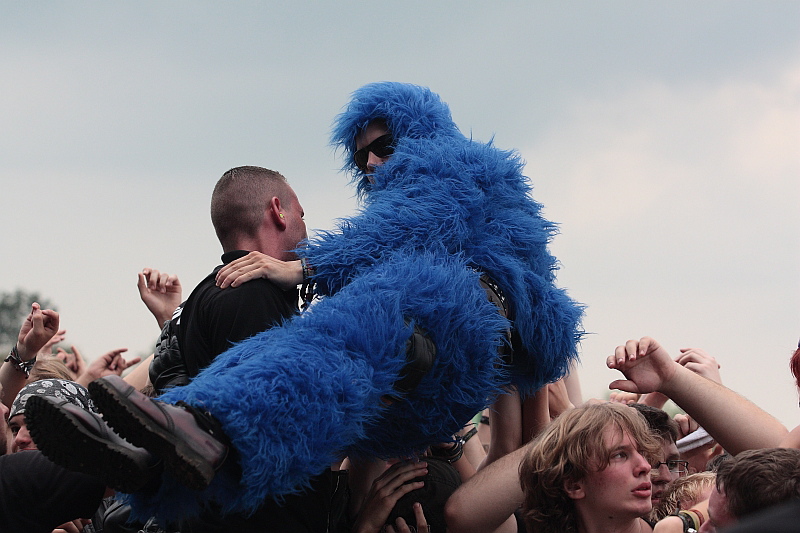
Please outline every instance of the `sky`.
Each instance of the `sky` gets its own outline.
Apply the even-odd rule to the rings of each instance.
[[[605,358],[628,339],[652,335],[672,353],[687,347],[703,348],[719,360],[723,382],[792,427],[800,423],[796,390],[787,363],[800,335],[800,27],[800,2],[753,2],[530,1],[238,2],[173,1],[36,3],[0,0],[0,182],[3,228],[0,232],[0,291],[38,291],[58,308],[68,337],[89,359],[125,346],[131,355],[150,355],[160,328],[137,296],[137,272],[148,266],[180,276],[185,296],[218,263],[221,252],[208,216],[211,192],[217,179],[231,166],[256,165],[278,170],[289,179],[304,206],[308,228],[334,229],[335,219],[353,214],[359,206],[340,157],[328,144],[332,121],[355,89],[369,82],[388,80],[423,84],[443,96],[463,133],[522,153],[535,198],[561,230],[550,246],[562,265],[557,282],[586,307],[579,374],[585,397],[604,397],[617,373],[605,368]]]

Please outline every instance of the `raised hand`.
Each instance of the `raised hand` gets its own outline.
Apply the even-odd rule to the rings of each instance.
[[[381,532],[392,510],[399,499],[406,494],[423,486],[425,482],[408,482],[413,479],[427,474],[427,462],[416,462],[402,461],[393,465],[373,481],[372,485],[360,510],[352,531],[359,533],[376,533]]]
[[[128,348],[120,348],[109,352],[95,359],[78,378],[76,381],[86,387],[92,381],[108,375],[121,375],[127,368],[140,362],[141,358],[137,356],[126,361],[122,355]]]
[[[161,329],[165,322],[171,319],[173,313],[182,301],[182,287],[177,276],[167,274],[151,268],[144,268],[138,275],[138,282],[137,287],[142,300],[157,320]]]
[[[71,352],[68,352],[60,347],[56,351],[55,356],[61,360],[76,379],[84,373],[86,369],[86,364],[84,359],[75,345],[71,345]]]
[[[20,358],[24,361],[28,361],[35,357],[38,353],[53,336],[58,332],[59,322],[59,315],[56,311],[47,309],[42,310],[38,303],[33,303],[31,307],[31,311],[23,323],[18,334],[17,344],[17,348]]]
[[[688,369],[706,378],[721,384],[722,382],[719,370],[720,366],[716,359],[702,349],[694,348],[683,348],[680,355],[674,360]]]
[[[615,349],[615,355],[607,357],[607,366],[612,369],[620,370],[627,379],[614,381],[609,384],[609,388],[638,394],[658,391],[675,375],[676,365],[665,349],[656,341],[648,336],[638,340],[630,340]]]

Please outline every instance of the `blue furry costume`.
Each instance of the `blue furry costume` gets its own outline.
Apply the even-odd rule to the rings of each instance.
[[[400,83],[375,83],[359,89],[335,124],[332,141],[343,150],[365,205],[355,217],[341,220],[337,232],[323,232],[298,253],[317,269],[314,279],[320,300],[301,315],[238,344],[220,356],[188,385],[169,390],[160,399],[172,403],[183,401],[210,411],[221,423],[238,454],[242,477],[221,470],[206,490],[197,494],[178,485],[167,473],[157,494],[136,493],[131,499],[138,514],[168,518],[194,512],[207,501],[217,501],[225,511],[253,511],[264,498],[294,492],[344,454],[389,457],[405,456],[447,439],[511,382],[526,394],[564,375],[576,352],[582,308],[554,285],[555,259],[546,248],[556,228],[540,216],[540,205],[531,199],[519,156],[464,137],[452,120],[447,105],[426,88]],[[434,365],[411,394],[387,407],[380,399],[390,394],[404,364],[406,344],[416,325],[424,329],[437,347]],[[394,153],[367,181],[352,163],[356,136],[374,119],[384,119],[396,142]],[[510,306],[515,336],[513,364],[502,364],[498,353],[510,325],[478,284],[483,271],[499,284]]]

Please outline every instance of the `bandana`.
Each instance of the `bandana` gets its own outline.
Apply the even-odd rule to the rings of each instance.
[[[89,396],[88,390],[76,382],[59,379],[45,379],[30,383],[22,388],[13,403],[8,418],[11,419],[12,417],[25,412],[25,406],[29,398],[33,396],[43,396],[63,399],[88,411],[97,412],[95,407]]]

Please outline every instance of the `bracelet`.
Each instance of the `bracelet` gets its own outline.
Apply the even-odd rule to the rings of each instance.
[[[694,509],[684,511],[679,511],[676,516],[677,516],[682,520],[684,533],[696,533],[704,521],[703,514]]]
[[[462,439],[457,439],[449,448],[431,447],[430,453],[434,457],[444,460],[451,464],[459,460],[463,455],[463,443]]]
[[[309,265],[308,259],[305,256],[300,259],[302,270],[303,280],[306,284],[315,274],[315,270],[313,266]]]
[[[35,357],[28,361],[22,361],[19,355],[16,343],[11,350],[7,358],[5,358],[5,362],[11,362],[17,369],[25,374],[27,379],[30,375],[31,371],[36,362],[36,357]]]
[[[476,435],[478,430],[474,425],[473,428],[465,434],[460,438],[462,445],[466,443],[469,439]]]

